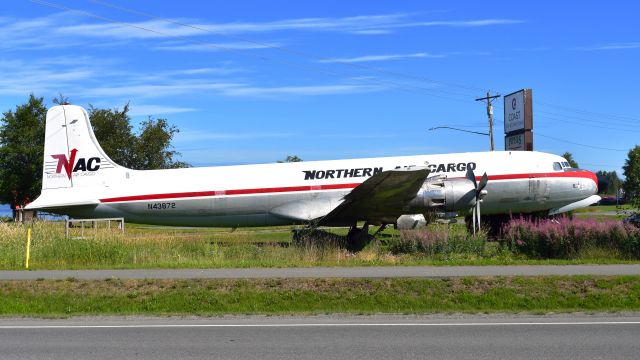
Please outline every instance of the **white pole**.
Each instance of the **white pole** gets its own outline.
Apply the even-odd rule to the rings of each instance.
[[[475,236],[476,232],[476,208],[475,205],[472,211],[473,225],[473,233]]]

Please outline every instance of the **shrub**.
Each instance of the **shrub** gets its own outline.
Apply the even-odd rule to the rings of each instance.
[[[574,258],[583,250],[587,248],[596,248],[616,250],[625,256],[631,258],[640,258],[640,229],[613,220],[601,221],[586,219],[571,219],[567,218],[549,219],[537,219],[513,218],[503,226],[502,232],[504,238],[514,252],[521,253],[531,257],[540,258]]]

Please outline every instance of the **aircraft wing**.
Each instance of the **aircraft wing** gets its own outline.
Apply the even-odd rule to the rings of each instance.
[[[403,209],[417,194],[429,174],[430,170],[426,169],[412,170],[391,170],[382,172],[372,176],[343,197],[344,201],[320,220],[319,225],[351,225],[357,221],[364,220],[373,223],[395,222],[398,217],[403,214]]]

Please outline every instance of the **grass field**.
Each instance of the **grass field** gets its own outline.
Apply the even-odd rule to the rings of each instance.
[[[262,280],[127,280],[81,281],[73,279],[62,281],[43,280],[39,281],[0,281],[0,316],[63,316],[100,314],[109,315],[185,315],[260,314],[314,314],[337,313],[365,314],[378,313],[404,313],[408,314],[462,312],[528,312],[533,313],[591,311],[640,311],[640,276],[608,277],[500,277],[445,279],[284,279]]]
[[[387,230],[362,251],[353,253],[337,246],[317,244],[291,246],[291,227],[247,229],[242,230],[218,229],[173,228],[136,225],[127,225],[125,235],[100,230],[96,236],[80,239],[76,238],[66,239],[62,223],[34,223],[30,262],[30,269],[94,269],[117,268],[189,268],[351,266],[412,265],[491,265],[514,264],[601,264],[638,262],[622,256],[619,252],[600,249],[586,249],[570,259],[560,260],[530,259],[522,255],[517,255],[494,242],[482,242],[481,246],[469,249],[464,248],[438,252],[430,255],[416,252],[404,253],[390,253],[388,243],[398,238],[398,231],[391,229]],[[9,224],[0,224],[0,269],[24,269],[25,259],[26,227]],[[455,225],[448,228],[444,225],[437,225],[430,229],[457,235],[463,239],[467,236],[463,225]],[[344,235],[348,229],[334,229],[335,233]]]

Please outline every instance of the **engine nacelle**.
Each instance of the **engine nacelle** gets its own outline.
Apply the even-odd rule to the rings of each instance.
[[[422,213],[428,211],[448,212],[469,209],[475,205],[475,185],[471,180],[465,179],[449,179],[438,177],[439,178],[427,179],[414,199],[410,202],[408,210],[415,213]]]

